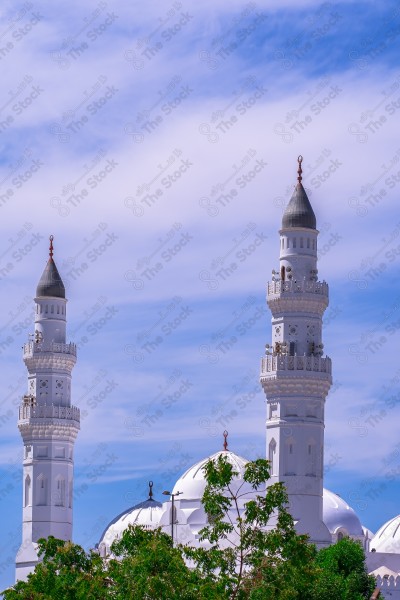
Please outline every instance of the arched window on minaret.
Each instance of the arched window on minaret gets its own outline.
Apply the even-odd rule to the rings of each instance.
[[[317,460],[315,440],[310,439],[307,445],[306,468],[306,475],[315,477],[317,473]]]
[[[281,279],[283,283],[285,280],[285,268],[283,265],[281,268]]]
[[[31,505],[31,479],[29,475],[30,474],[28,474],[25,479],[24,499],[24,506],[26,507],[30,505]]]
[[[291,437],[286,440],[285,445],[285,461],[286,463],[284,473],[285,471],[285,475],[296,475],[296,451],[294,439]]]
[[[276,466],[277,468],[276,461],[276,442],[273,438],[269,444],[269,450],[268,457],[270,464],[270,474],[273,475],[277,474],[276,471]]]
[[[47,480],[45,476],[41,473],[37,478],[36,483],[36,505],[40,506],[44,506],[47,505]]]
[[[57,506],[65,506],[65,479],[60,476],[57,476],[56,481],[55,498],[54,505]]]

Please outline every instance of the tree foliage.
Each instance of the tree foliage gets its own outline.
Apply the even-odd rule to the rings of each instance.
[[[20,581],[12,588],[4,592],[4,597],[8,600],[44,600],[53,599],[74,600],[78,598],[89,598],[95,600],[102,600],[106,597],[103,593],[107,587],[107,577],[102,560],[98,554],[92,551],[86,552],[78,545],[60,540],[51,536],[47,539],[40,539],[38,543],[38,552],[42,559],[26,582]]]
[[[25,583],[21,581],[4,593],[5,600],[80,600],[108,600],[251,600],[359,600],[368,599],[374,587],[374,579],[366,574],[362,545],[347,538],[318,552],[305,535],[297,535],[292,517],[287,509],[287,495],[282,483],[266,486],[269,476],[268,461],[261,459],[246,464],[243,480],[238,479],[234,467],[221,455],[217,461],[207,463],[205,470],[207,485],[202,499],[209,523],[199,532],[204,545],[200,548],[178,545],[173,547],[171,537],[160,530],[149,530],[131,526],[112,544],[112,556],[105,560],[95,551],[86,552],[78,545],[51,537],[38,543],[41,561]]]
[[[365,566],[365,557],[363,549],[360,544],[348,538],[344,538],[328,548],[321,549],[316,558],[317,565],[320,569],[320,574],[318,580],[320,590],[326,590],[323,596],[314,595],[312,598],[324,600],[360,600],[370,597],[375,587],[375,581],[374,577],[368,575]],[[332,590],[338,588],[336,595],[332,593]]]
[[[286,507],[288,498],[283,484],[279,483],[266,487],[269,476],[269,463],[262,458],[246,464],[242,483],[237,478],[238,474],[224,456],[220,456],[216,461],[207,463],[205,470],[207,484],[203,497],[203,504],[210,522],[200,533],[202,539],[209,544],[204,548],[184,548],[185,555],[191,559],[199,569],[209,577],[216,576],[222,585],[227,598],[233,600],[245,598],[291,598],[282,594],[284,588],[294,586],[301,589],[300,580],[310,579],[312,574],[305,566],[313,563],[316,552],[315,547],[307,543],[307,537],[297,535],[292,518]],[[266,527],[273,519],[274,527]]]

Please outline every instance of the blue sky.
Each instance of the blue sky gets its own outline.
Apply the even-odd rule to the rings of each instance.
[[[73,400],[82,409],[82,426],[76,445],[74,539],[88,548],[97,541],[104,527],[115,515],[145,497],[149,478],[159,499],[189,465],[222,447],[222,431],[228,428],[230,449],[248,458],[265,455],[265,402],[258,378],[260,358],[270,338],[270,317],[265,304],[265,286],[278,262],[278,232],[281,216],[296,181],[297,155],[304,155],[304,180],[320,229],[319,276],[331,285],[324,335],[325,350],[333,361],[334,385],[326,404],[325,486],[345,497],[372,531],[398,512],[400,462],[397,420],[400,412],[398,351],[400,322],[400,218],[397,199],[400,186],[400,147],[398,136],[400,101],[400,72],[398,68],[400,11],[394,2],[206,2],[131,2],[63,3],[51,6],[44,2],[3,3],[0,28],[0,66],[3,80],[0,98],[0,303],[1,401],[0,504],[4,527],[0,549],[0,587],[11,584],[21,522],[21,441],[17,428],[17,406],[26,389],[26,373],[20,350],[33,328],[32,299],[47,257],[48,235],[55,235],[55,260],[67,286],[69,338],[79,345],[79,359],[73,374]],[[255,253],[243,253],[256,236],[260,242]]]

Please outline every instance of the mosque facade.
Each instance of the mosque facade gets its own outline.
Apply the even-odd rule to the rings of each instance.
[[[366,552],[369,570],[374,573],[385,597],[400,600],[400,515],[383,525],[375,536],[362,525],[355,511],[339,495],[323,488],[324,421],[325,403],[332,381],[332,366],[323,346],[323,314],[329,303],[329,285],[319,279],[317,262],[318,234],[316,218],[302,182],[301,156],[298,158],[298,182],[283,216],[279,236],[279,268],[272,270],[272,281],[267,284],[267,303],[272,315],[272,333],[261,363],[260,381],[266,396],[266,457],[270,462],[271,478],[268,485],[283,481],[288,493],[289,505],[298,533],[306,533],[320,549],[348,536],[359,541]],[[54,261],[51,237],[49,259],[36,290],[34,334],[23,347],[23,358],[28,371],[28,391],[20,405],[18,425],[24,445],[23,473],[22,542],[16,558],[16,578],[25,579],[37,562],[37,539],[51,535],[66,540],[72,539],[73,451],[80,421],[79,409],[71,405],[71,373],[76,361],[76,346],[67,342],[65,288]],[[160,527],[181,543],[203,545],[198,532],[209,522],[201,501],[205,487],[204,466],[209,461],[224,455],[237,472],[233,485],[244,487],[243,474],[247,460],[229,450],[226,439],[223,448],[192,466],[179,478],[170,494],[170,500],[162,503],[154,499],[151,482],[148,498],[115,517],[105,529],[97,545],[100,555],[109,556],[112,542],[120,537],[129,524],[138,524],[148,528]],[[254,492],[248,488],[246,499]],[[244,509],[244,499],[238,510]]]

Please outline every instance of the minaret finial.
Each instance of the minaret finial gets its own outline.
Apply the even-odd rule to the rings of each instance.
[[[298,159],[298,169],[297,174],[298,172],[298,178],[297,178],[299,183],[303,182],[302,181],[302,169],[301,164],[303,160],[303,157],[300,155],[299,154],[297,161]]]
[[[227,443],[228,432],[226,429],[223,433],[224,441],[223,446],[225,451],[229,450],[228,449],[228,441]]]
[[[153,485],[153,481],[149,481],[149,500],[152,500],[153,498],[153,490],[152,492]]]
[[[49,238],[50,242],[49,251],[49,255],[50,259],[53,259],[53,242],[54,236],[52,235],[51,234]]]

